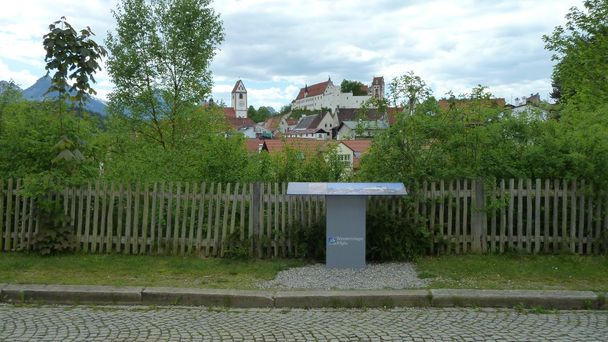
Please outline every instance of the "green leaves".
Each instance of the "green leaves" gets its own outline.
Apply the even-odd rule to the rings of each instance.
[[[52,85],[47,92],[57,91],[61,100],[65,99],[68,95],[67,89],[75,94],[71,99],[78,103],[81,110],[87,98],[86,94],[97,94],[90,84],[95,82],[93,74],[100,69],[99,60],[106,55],[106,50],[89,37],[94,35],[90,28],[80,30],[80,34],[67,22],[65,16],[49,25],[49,32],[43,38],[43,45],[46,51],[45,62],[47,63],[45,69],[49,72],[54,71]]]

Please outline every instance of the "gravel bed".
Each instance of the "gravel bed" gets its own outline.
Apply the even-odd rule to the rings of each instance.
[[[273,280],[263,282],[257,285],[263,289],[343,289],[394,289],[417,288],[428,286],[428,280],[418,278],[413,264],[409,263],[385,263],[383,264],[371,264],[362,269],[336,269],[326,268],[324,264],[318,264],[289,269],[278,273],[277,277]]]

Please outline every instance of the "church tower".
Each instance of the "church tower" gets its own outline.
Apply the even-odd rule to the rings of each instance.
[[[231,104],[233,109],[234,107],[235,113],[237,118],[247,118],[247,92],[245,87],[242,81],[238,80],[235,85],[232,91],[231,96]]]
[[[383,76],[379,76],[381,77],[374,77],[370,88],[370,92],[369,94],[373,97],[379,99],[384,99],[385,85]]]

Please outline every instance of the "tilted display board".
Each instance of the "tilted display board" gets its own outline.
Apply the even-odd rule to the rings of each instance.
[[[287,195],[297,195],[326,196],[326,266],[334,268],[365,268],[365,241],[367,196],[399,196],[407,194],[403,183],[295,183],[288,183]]]

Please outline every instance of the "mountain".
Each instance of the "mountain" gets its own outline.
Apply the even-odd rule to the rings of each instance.
[[[51,76],[44,76],[39,79],[31,86],[22,91],[23,98],[33,101],[42,101],[46,99],[55,99],[59,96],[57,92],[53,92],[46,94],[47,91],[51,85]],[[85,104],[85,109],[90,112],[99,114],[106,117],[107,111],[106,113],[107,105],[103,101],[94,97],[87,95],[88,100]]]
[[[20,87],[13,83],[8,82],[3,80],[0,80],[0,93],[7,89],[12,87],[12,88],[21,92],[22,90]]]

